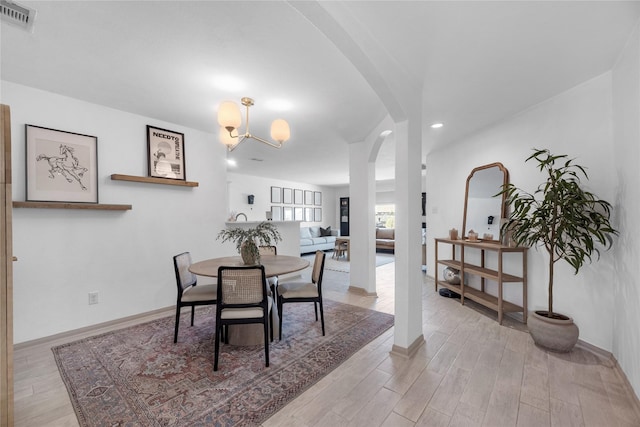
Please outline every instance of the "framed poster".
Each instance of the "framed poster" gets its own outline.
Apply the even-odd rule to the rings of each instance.
[[[272,186],[271,189],[271,203],[282,203],[282,188],[280,187],[276,187]]]
[[[322,204],[322,192],[314,192],[314,205],[319,206],[323,205]]]
[[[302,190],[298,189],[295,189],[294,192],[294,204],[298,205],[299,204],[303,204],[303,194]]]
[[[275,221],[282,221],[282,207],[278,206],[272,206],[271,209],[272,220]]]
[[[303,215],[303,208],[301,207],[297,207],[295,208],[294,209],[294,220],[298,221],[302,221],[304,220]]]
[[[290,188],[283,188],[283,203],[286,204],[292,204],[293,200],[293,190]]]
[[[147,125],[148,168],[148,173],[150,177],[164,178],[178,180],[186,180],[184,149],[184,134]]]
[[[304,190],[304,204],[307,205],[313,205],[314,200],[313,199],[313,192],[311,191],[306,190],[305,192]]]
[[[293,208],[291,207],[283,207],[283,220],[286,221],[293,221]]]
[[[46,128],[27,124],[26,129],[26,201],[45,201],[89,203],[98,203],[98,173],[97,150],[97,137]]]
[[[314,208],[314,221],[317,222],[321,222],[322,220],[322,208]]]
[[[303,209],[305,209],[305,217],[304,221],[309,222],[313,222],[313,208],[307,207]]]

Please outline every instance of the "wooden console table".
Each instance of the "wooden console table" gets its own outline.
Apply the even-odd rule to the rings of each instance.
[[[522,312],[523,318],[523,323],[527,323],[527,252],[528,248],[504,246],[496,242],[485,242],[479,241],[473,242],[466,240],[453,240],[446,238],[435,238],[435,290],[440,286],[449,289],[461,295],[461,303],[464,304],[464,298],[468,298],[498,313],[498,322],[502,324],[504,312]],[[503,256],[506,252],[520,254],[522,261],[522,271],[520,276],[504,273],[503,268]],[[522,307],[503,300],[503,283],[522,283]],[[460,284],[453,284],[438,278],[438,264],[444,265],[460,271]],[[480,265],[476,265],[465,262],[465,250],[480,250]],[[477,289],[464,284],[465,273],[481,277],[481,288]],[[497,256],[497,265],[495,270],[485,267],[485,252],[495,252]],[[439,259],[438,244],[447,244],[452,246],[452,258]],[[485,280],[490,280],[497,283],[498,295],[494,296],[485,292]],[[456,247],[459,247],[459,259],[456,259]]]

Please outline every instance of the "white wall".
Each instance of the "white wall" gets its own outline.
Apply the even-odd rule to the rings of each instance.
[[[494,162],[502,162],[510,174],[510,182],[531,193],[544,179],[533,164],[523,162],[532,152],[532,148],[548,148],[555,154],[566,154],[577,159],[578,163],[588,168],[589,178],[588,187],[599,197],[612,202],[616,199],[614,154],[612,150],[611,89],[611,73],[606,73],[483,131],[469,137],[445,149],[429,154],[427,158],[427,192],[428,254],[433,254],[433,238],[446,236],[448,230],[455,227],[461,230],[466,177],[474,167]],[[615,261],[614,251],[603,252],[600,262],[585,266],[576,277],[567,263],[560,262],[555,265],[554,310],[572,316],[580,328],[580,339],[608,351],[612,350],[612,333],[615,308],[613,297]],[[529,310],[545,309],[547,305],[547,258],[544,252],[531,249],[528,258]],[[521,294],[517,286],[508,285],[505,299],[521,303]],[[428,274],[432,276],[435,267],[434,256],[428,256]],[[518,271],[514,260],[506,263],[507,267]]]
[[[636,391],[640,395],[640,334],[638,330],[640,323],[640,290],[639,286],[640,268],[640,242],[637,238],[640,232],[640,197],[638,187],[640,180],[640,147],[638,143],[640,139],[640,35],[637,27],[613,71],[613,88],[614,152],[616,169],[610,173],[618,179],[614,202],[616,221],[621,232],[614,251],[614,275],[606,283],[606,289],[613,292],[615,304],[613,312],[613,353]]]
[[[13,252],[20,260],[14,264],[14,341],[18,343],[176,304],[176,289],[172,255],[189,250],[195,260],[223,255],[223,250],[215,238],[226,218],[226,151],[215,135],[2,81],[2,103],[11,106],[13,187],[13,200],[25,200],[25,123],[98,137],[98,167],[99,199],[100,203],[133,204],[131,211],[64,210],[58,209],[13,209]],[[147,176],[146,124],[185,133],[186,179],[199,182],[199,187],[192,188],[117,181],[112,181],[109,176],[114,173]],[[99,291],[99,305],[88,305],[88,292]]]
[[[246,214],[249,221],[261,221],[266,219],[266,210],[270,211],[272,206],[277,206],[322,208],[322,222],[301,222],[299,226],[320,226],[325,227],[330,226],[334,229],[339,229],[339,223],[337,219],[337,210],[338,202],[335,189],[327,186],[320,186],[298,182],[278,180],[229,172],[227,176],[228,182],[229,211],[241,212]],[[271,203],[271,186],[278,187],[322,192],[322,206],[299,205],[279,203]],[[249,206],[247,197],[250,193],[254,195],[254,204]]]

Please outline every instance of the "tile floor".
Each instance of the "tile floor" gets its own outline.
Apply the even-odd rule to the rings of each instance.
[[[423,332],[426,342],[412,359],[407,359],[390,354],[393,341],[393,328],[380,336],[265,422],[263,426],[399,426],[595,426],[640,426],[640,412],[635,396],[629,393],[610,360],[581,348],[563,355],[549,353],[537,348],[518,322],[508,320],[501,327],[492,315],[443,297],[434,292],[433,282],[426,277],[423,286]],[[36,345],[19,347],[15,352],[15,426],[78,426],[77,420],[50,350],[52,346],[116,328],[112,326],[72,335]],[[348,274],[325,270],[325,297],[393,314],[394,306],[394,263],[377,267],[378,298],[358,296],[346,292]],[[168,313],[162,313],[135,320],[136,324]],[[123,327],[133,322],[126,322],[116,327]]]

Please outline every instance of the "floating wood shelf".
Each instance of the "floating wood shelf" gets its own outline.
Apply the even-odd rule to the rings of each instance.
[[[143,177],[127,175],[119,174],[112,174],[111,177],[112,180],[116,180],[147,183],[156,184],[172,185],[176,186],[195,187],[199,186],[198,182],[176,180],[170,179],[151,177]]]
[[[133,205],[127,204],[104,204],[82,203],[47,202],[33,202],[13,201],[13,208],[37,208],[60,209],[73,209],[96,210],[105,210],[118,211],[131,210]]]

